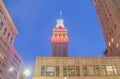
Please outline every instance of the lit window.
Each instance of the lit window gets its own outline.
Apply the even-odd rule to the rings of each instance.
[[[112,66],[106,66],[107,75],[113,75],[113,70]]]
[[[111,43],[109,41],[108,45],[111,46]]]
[[[1,56],[2,59],[4,59],[4,56]]]
[[[119,46],[118,42],[117,44],[116,42],[116,48],[120,47]]]
[[[115,75],[119,75],[118,74],[116,66],[113,66],[113,70]]]
[[[3,59],[4,59],[4,55],[0,54],[0,58]]]
[[[49,67],[49,65],[46,69],[46,75],[49,76],[54,76],[55,72],[55,67]]]
[[[112,44],[114,41],[113,37],[111,40]]]

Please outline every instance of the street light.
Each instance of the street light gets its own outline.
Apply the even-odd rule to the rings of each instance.
[[[20,73],[26,76],[27,78],[30,74],[30,70],[29,69],[25,69]],[[19,79],[20,72],[14,68],[12,66],[9,70],[10,73],[14,71],[14,70],[18,72],[17,79]]]
[[[24,75],[28,77],[30,74],[30,70],[29,69],[25,69],[23,73]]]

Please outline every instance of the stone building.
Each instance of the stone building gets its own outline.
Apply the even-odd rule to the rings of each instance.
[[[73,57],[37,57],[36,60],[35,68],[34,73],[33,79],[119,79],[120,77],[120,63],[117,63],[120,61],[120,57],[99,57],[89,58]]]
[[[8,12],[2,0],[0,0],[0,79],[16,79],[17,76],[18,78],[18,73],[17,73],[18,71],[16,69],[21,70],[20,69],[22,64],[22,60],[18,53],[19,52],[13,51],[14,45],[13,46],[14,40],[15,38],[18,33],[18,32]],[[12,67],[14,67],[14,71],[11,72],[9,72],[9,69]],[[16,74],[11,74],[14,73]],[[16,72],[15,71],[16,70]]]
[[[107,51],[105,53],[106,56],[120,56],[120,0],[93,0],[94,5],[99,19],[101,27],[103,32],[107,47]]]
[[[5,74],[7,75],[9,79],[22,79],[20,78],[21,70],[23,65],[23,61],[21,57],[14,46],[12,46],[10,54],[9,60],[7,64],[8,72]],[[13,69],[11,72],[10,69],[13,68]]]

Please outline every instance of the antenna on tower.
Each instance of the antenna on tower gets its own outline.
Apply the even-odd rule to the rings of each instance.
[[[60,10],[60,18],[62,15],[62,10]]]

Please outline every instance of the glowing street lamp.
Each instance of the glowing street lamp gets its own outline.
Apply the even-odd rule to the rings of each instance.
[[[30,70],[29,69],[25,69],[23,73],[27,78],[30,74]]]

